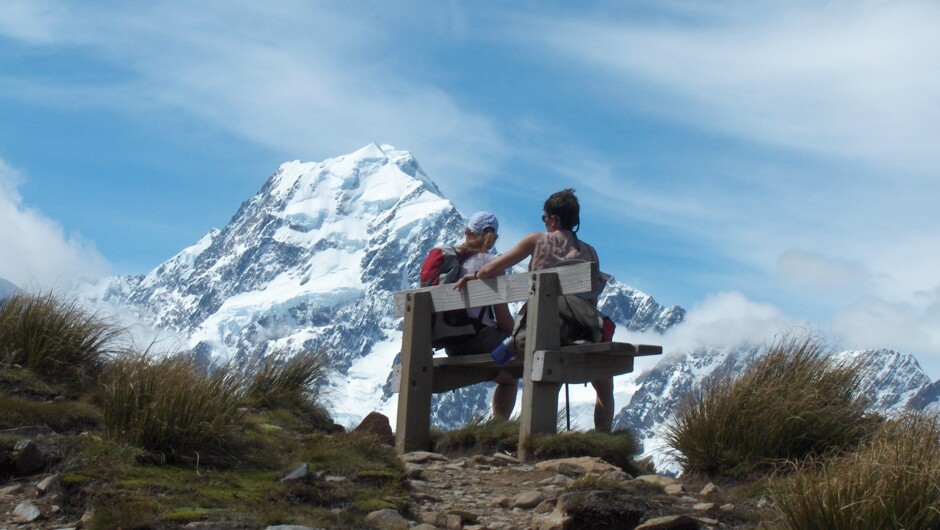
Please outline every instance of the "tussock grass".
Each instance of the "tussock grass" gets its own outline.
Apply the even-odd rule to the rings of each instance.
[[[23,366],[40,375],[58,381],[67,381],[89,385],[101,368],[106,356],[114,352],[115,341],[124,334],[122,329],[82,309],[74,302],[67,302],[52,294],[24,294],[20,293],[9,297],[0,302],[0,353],[5,364]]]
[[[156,359],[143,355],[130,355],[113,360],[103,375],[100,399],[103,411],[105,436],[112,440],[129,443],[161,456],[171,462],[183,459],[198,459],[206,463],[235,462],[233,451],[244,428],[243,391],[243,378],[237,373],[224,367],[208,373],[190,360],[181,358]]]
[[[250,376],[245,393],[248,400],[255,405],[271,409],[281,407],[297,407],[316,402],[319,397],[318,383],[324,381],[330,370],[327,356],[322,352],[305,352],[287,359],[283,353],[270,356],[257,372]]]
[[[875,427],[875,421],[864,415],[864,402],[856,395],[862,374],[858,364],[838,364],[818,336],[784,335],[771,345],[767,353],[738,376],[726,374],[711,378],[697,391],[692,392],[681,405],[673,422],[667,428],[666,438],[686,472],[737,476],[768,469],[787,459],[797,459],[855,446]]]
[[[510,420],[483,415],[472,420],[465,427],[444,432],[434,437],[434,447],[436,451],[443,453],[491,453],[501,451],[516,452],[518,444],[519,422],[517,418]]]
[[[858,451],[830,460],[811,460],[801,464],[798,471],[786,481],[777,495],[777,505],[784,528],[793,529],[860,530],[892,528],[940,528],[940,423],[936,415],[910,414],[889,421]]]

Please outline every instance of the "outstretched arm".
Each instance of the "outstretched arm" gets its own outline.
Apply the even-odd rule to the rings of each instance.
[[[477,278],[489,278],[504,274],[506,270],[517,264],[532,254],[539,236],[541,232],[533,232],[522,238],[514,247],[483,266],[475,275],[467,275],[459,279],[455,284],[454,289],[460,289],[465,285],[467,281]]]

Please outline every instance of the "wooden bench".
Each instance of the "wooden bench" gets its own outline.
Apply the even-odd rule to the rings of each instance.
[[[558,268],[470,281],[464,289],[454,290],[452,284],[411,290],[395,293],[396,308],[404,318],[401,362],[393,379],[393,391],[399,392],[397,414],[396,451],[400,453],[429,449],[431,399],[432,393],[439,393],[490,380],[502,369],[523,379],[519,441],[519,459],[526,460],[525,440],[534,433],[556,433],[559,389],[562,383],[583,383],[632,372],[634,356],[662,354],[662,346],[626,344],[614,342],[561,347],[558,323],[558,296],[590,292],[594,276],[598,274],[596,264],[584,262]],[[523,358],[516,357],[504,366],[497,365],[488,352],[470,356],[434,357],[431,345],[431,316],[433,312],[485,306],[527,300],[527,340]]]

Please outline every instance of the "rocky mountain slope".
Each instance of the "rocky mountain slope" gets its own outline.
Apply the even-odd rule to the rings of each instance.
[[[355,152],[316,163],[285,162],[237,212],[225,227],[214,230],[144,276],[114,277],[75,288],[80,302],[134,325],[145,344],[157,339],[156,346],[192,351],[208,360],[252,366],[273,355],[289,355],[309,348],[327,351],[337,371],[326,390],[335,420],[350,426],[375,409],[395,419],[395,400],[389,389],[390,373],[401,344],[401,319],[394,314],[391,293],[416,286],[420,263],[433,245],[461,240],[465,219],[409,153],[390,146],[372,144]],[[616,379],[618,412],[614,427],[633,429],[660,466],[670,466],[661,446],[662,427],[672,416],[680,399],[715,371],[738,371],[762,351],[754,345],[728,349],[706,348],[688,352],[669,352],[652,370]],[[843,353],[866,360],[871,368],[864,390],[877,410],[933,407],[939,392],[912,357],[885,350]],[[646,294],[613,280],[600,298],[600,308],[617,323],[619,333],[643,333],[650,341],[683,321],[686,312],[678,306],[664,307]],[[491,385],[479,385],[434,397],[434,424],[442,429],[458,426],[487,411]],[[590,429],[593,397],[591,388],[572,388],[570,411],[574,425]]]

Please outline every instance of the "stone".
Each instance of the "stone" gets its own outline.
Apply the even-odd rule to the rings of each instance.
[[[762,509],[774,506],[775,504],[774,500],[770,496],[764,495],[759,500],[757,503],[757,508]]]
[[[686,515],[671,516],[659,517],[648,520],[637,526],[633,530],[695,530],[701,527],[697,520]]]
[[[544,495],[541,491],[535,490],[531,490],[519,494],[513,498],[511,505],[514,508],[528,509],[533,508],[546,499]]]
[[[320,530],[320,529],[312,527],[297,525],[272,525],[274,526],[269,526],[264,529],[266,530]]]
[[[460,516],[451,514],[446,515],[446,523],[445,527],[449,530],[461,530],[463,525]]]
[[[504,453],[495,453],[492,458],[494,464],[503,465],[511,465],[518,464],[521,462],[516,458]]]
[[[477,514],[464,510],[456,509],[452,509],[447,512],[448,515],[455,515],[460,517],[462,523],[473,523],[477,522],[479,518]]]
[[[608,471],[602,474],[605,479],[617,482],[623,482],[628,481],[634,479],[631,475],[623,471]]]
[[[413,480],[420,480],[423,476],[424,470],[420,465],[412,463],[405,463],[404,466],[406,477]]]
[[[355,433],[374,435],[388,445],[394,444],[394,436],[390,424],[389,418],[379,412],[373,411],[368,414],[352,432]]]
[[[682,484],[668,484],[663,487],[663,491],[667,494],[672,495],[681,495],[685,491]]]
[[[1,488],[0,489],[0,496],[8,496],[18,492],[22,489],[22,484],[15,484]]]
[[[14,522],[21,523],[29,523],[34,521],[41,517],[42,514],[39,508],[27,501],[25,501],[17,505],[13,511]]]
[[[584,475],[592,473],[602,474],[608,471],[623,471],[619,468],[596,457],[585,456],[585,457],[568,458],[551,460],[536,463],[535,468],[565,474]]]
[[[302,480],[309,476],[309,463],[303,463],[279,480],[283,482]]]
[[[412,451],[414,452],[404,453],[397,458],[404,463],[411,463],[420,464],[435,461],[447,461],[448,459],[444,456],[440,454],[424,451]]]
[[[497,495],[491,500],[490,505],[504,508],[508,508],[512,505],[512,500],[508,497],[504,495]]]
[[[574,482],[574,479],[571,478],[564,475],[558,474],[543,480],[538,484],[545,485],[568,486]]]
[[[442,527],[446,526],[446,514],[439,512],[425,512],[419,515],[419,520],[423,523],[437,527]]]
[[[93,511],[85,511],[79,521],[79,526],[83,528],[87,528],[91,525],[94,515]]]
[[[680,482],[674,478],[660,475],[642,475],[635,478],[634,480],[644,482],[658,486],[664,488],[668,485],[674,484],[678,484]]]
[[[365,517],[365,522],[375,526],[383,530],[409,530],[411,526],[410,522],[393,509],[387,508],[371,512]]]
[[[712,483],[709,483],[704,486],[699,495],[703,497],[707,497],[718,494],[721,491],[719,487]]]
[[[439,527],[435,525],[425,524],[427,523],[422,523],[412,527],[412,529],[410,530],[438,530]]]
[[[731,503],[727,503],[720,506],[719,509],[720,510],[724,512],[733,512],[735,509],[735,505]]]
[[[16,443],[11,456],[13,467],[17,475],[22,476],[35,474],[42,470],[46,467],[47,459],[32,440],[21,440]]]
[[[534,513],[539,514],[546,514],[554,511],[557,505],[557,498],[551,498],[543,501],[533,509]]]
[[[51,490],[57,483],[59,477],[57,473],[44,479],[38,483],[36,487],[38,492],[41,494],[44,494]]]
[[[572,518],[557,510],[548,514],[540,515],[534,515],[532,519],[531,526],[532,530],[563,530],[571,527]]]
[[[702,503],[697,503],[692,506],[692,509],[698,511],[709,511],[715,508],[715,503],[704,502]]]

